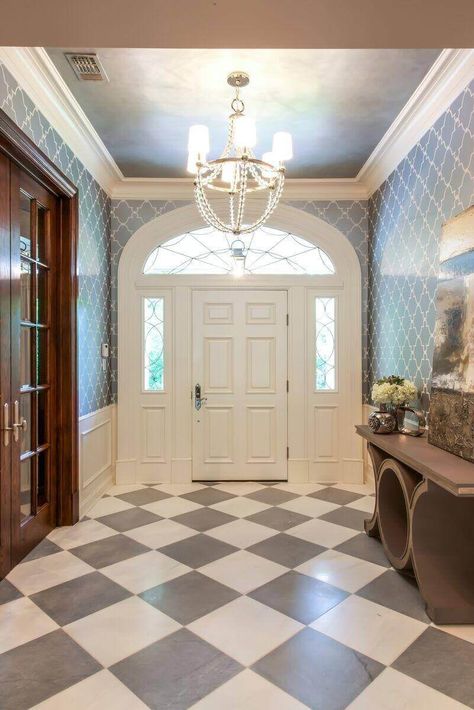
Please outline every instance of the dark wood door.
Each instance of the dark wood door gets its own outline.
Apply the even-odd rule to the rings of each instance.
[[[0,209],[0,222],[2,230],[1,260],[1,320],[0,325],[1,359],[2,446],[1,469],[2,492],[1,517],[3,574],[23,558],[56,524],[57,478],[58,463],[57,458],[57,374],[59,370],[56,360],[58,331],[59,295],[57,286],[58,242],[58,199],[16,164],[1,156],[2,184],[8,184],[8,197],[3,199]]]

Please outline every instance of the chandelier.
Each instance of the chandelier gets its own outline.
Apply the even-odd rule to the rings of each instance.
[[[256,143],[256,130],[254,121],[245,115],[245,107],[240,95],[240,89],[248,85],[250,77],[243,72],[234,72],[227,77],[227,83],[235,89],[235,95],[231,103],[232,112],[229,117],[227,142],[221,156],[212,160],[207,159],[210,148],[208,127],[201,125],[190,126],[188,147],[189,153],[187,170],[195,175],[194,190],[197,206],[205,222],[219,231],[238,235],[254,231],[265,223],[278,204],[283,190],[285,169],[284,162],[293,156],[291,135],[286,132],[276,132],[273,137],[272,150],[263,154],[261,159],[256,158],[252,150]],[[261,214],[253,223],[249,223],[246,213],[247,196],[253,193],[262,193],[265,199]],[[209,200],[210,190],[227,195],[226,203],[216,199],[214,207]]]

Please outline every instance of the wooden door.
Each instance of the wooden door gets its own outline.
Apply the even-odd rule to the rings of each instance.
[[[193,480],[287,480],[287,291],[229,291],[195,291],[193,302],[193,384],[194,388],[193,409]]]
[[[1,156],[2,184],[8,185],[8,197],[3,199],[0,211],[3,229],[1,253],[1,310],[0,336],[2,361],[0,389],[2,408],[2,452],[1,465],[2,497],[2,558],[3,573],[21,560],[56,524],[57,480],[57,433],[58,419],[56,415],[58,366],[56,355],[58,347],[59,291],[57,286],[58,242],[58,200],[55,196],[14,163]]]

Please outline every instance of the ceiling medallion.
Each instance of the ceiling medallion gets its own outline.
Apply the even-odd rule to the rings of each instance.
[[[273,137],[272,151],[263,154],[261,159],[256,158],[252,150],[256,143],[256,133],[255,122],[245,115],[245,107],[240,95],[240,89],[248,85],[250,77],[243,72],[234,72],[227,77],[228,84],[235,88],[235,95],[231,103],[232,112],[229,117],[227,144],[219,158],[212,160],[207,159],[210,148],[208,127],[201,125],[195,125],[190,127],[188,144],[189,154],[187,170],[195,175],[194,186],[195,197],[198,208],[205,222],[219,231],[238,235],[254,231],[265,223],[278,204],[283,190],[285,169],[284,162],[293,156],[291,135],[286,132],[276,132]],[[267,192],[266,199],[261,216],[251,224],[247,221],[245,210],[248,195],[258,192]],[[228,198],[223,205],[219,199],[213,207],[209,199],[209,190],[227,194]]]

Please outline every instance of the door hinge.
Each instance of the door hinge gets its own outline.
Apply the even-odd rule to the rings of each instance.
[[[289,323],[289,315],[287,312],[286,317],[286,324],[288,327]]]
[[[289,447],[287,447],[287,461],[289,458]]]
[[[286,390],[288,394],[289,391],[289,381],[287,378],[286,385]]]

